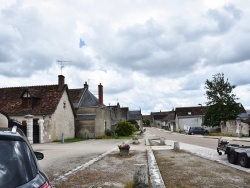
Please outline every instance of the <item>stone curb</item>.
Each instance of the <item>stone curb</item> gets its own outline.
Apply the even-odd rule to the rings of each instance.
[[[154,156],[152,149],[147,149],[148,164],[149,168],[150,181],[153,188],[165,188],[165,185],[160,172]]]

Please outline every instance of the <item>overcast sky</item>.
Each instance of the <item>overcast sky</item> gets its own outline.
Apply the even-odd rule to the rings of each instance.
[[[115,105],[118,101],[122,107],[127,107],[131,110],[137,110],[141,109],[143,114],[159,111],[168,111],[178,107],[205,105],[206,99],[204,85],[206,79],[212,80],[212,76],[218,73],[223,73],[230,83],[237,86],[234,92],[246,109],[250,109],[250,23],[250,1],[246,0],[150,0],[37,0],[0,0],[0,87],[7,87],[58,84],[58,75],[62,74],[59,61],[66,61],[62,73],[65,77],[65,82],[70,89],[83,87],[85,81],[89,82],[89,89],[93,94],[97,94],[98,84],[102,83],[104,90],[104,104],[109,105]],[[84,41],[85,45],[80,45],[80,39]]]

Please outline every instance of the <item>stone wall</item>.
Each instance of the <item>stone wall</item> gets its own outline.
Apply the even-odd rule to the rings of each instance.
[[[191,127],[200,127],[202,123],[202,118],[197,116],[198,117],[192,116],[194,117],[180,117],[182,118],[176,117],[176,131],[183,131],[184,129],[184,125],[189,125]]]
[[[95,129],[95,120],[82,120],[74,122],[76,123],[76,137],[79,138],[94,138],[95,134],[94,135]]]
[[[110,110],[103,108],[96,108],[96,112],[95,127],[95,136],[100,136],[105,135],[105,130],[107,129],[111,129],[111,119]]]
[[[64,139],[70,138],[74,138],[75,136],[75,132],[74,115],[69,101],[68,96],[65,91],[63,94],[61,99],[54,113],[54,114],[46,116],[45,118],[44,127],[44,142],[51,142],[55,140],[61,140],[62,138],[62,132],[64,135]]]
[[[221,126],[221,133],[225,135],[238,136],[249,136],[249,125],[245,123],[241,122],[241,120],[229,120],[231,121],[227,121],[225,125],[222,121]]]
[[[111,129],[111,117],[110,110],[106,108],[94,107],[88,107],[86,108],[79,108],[77,112],[77,114],[82,114],[95,115],[95,118],[93,119],[77,120],[76,123],[76,137],[80,138],[88,136],[86,137],[90,138],[95,138],[98,136],[106,135],[105,134],[105,129]]]

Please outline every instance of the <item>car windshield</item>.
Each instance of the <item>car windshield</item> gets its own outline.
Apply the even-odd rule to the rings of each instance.
[[[0,136],[0,187],[17,187],[22,185],[30,181],[36,176],[37,168],[37,167],[32,154],[28,146],[24,141],[20,139],[18,140],[14,140],[9,137]]]

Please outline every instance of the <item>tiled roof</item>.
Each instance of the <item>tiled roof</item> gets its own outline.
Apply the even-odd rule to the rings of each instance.
[[[178,107],[176,108],[176,112],[177,116],[188,116],[201,115],[205,113],[206,106],[202,106],[202,108],[199,106],[195,106],[197,107]]]
[[[74,106],[74,107],[78,107],[76,106],[78,105],[81,98],[83,94],[86,89],[87,88],[81,88],[79,89],[69,89],[69,94],[71,99]]]
[[[36,115],[43,115],[55,113],[54,112],[62,96],[64,90],[58,90],[58,85],[46,85],[44,86],[36,86],[16,87],[4,88],[0,88],[0,111],[1,111],[9,115],[25,115],[29,114]],[[22,106],[22,95],[27,91],[28,91],[32,97],[37,99],[36,104],[32,106],[34,107],[31,109],[24,109]],[[64,88],[68,89],[67,88],[67,85],[65,83]]]
[[[172,121],[176,119],[175,118],[176,112],[174,111],[170,111],[167,117],[167,118],[168,121]]]
[[[143,115],[143,119],[145,120],[147,120],[145,119],[150,120],[150,117],[152,116],[148,115]]]
[[[154,115],[154,120],[162,120],[168,116],[166,115]]]

